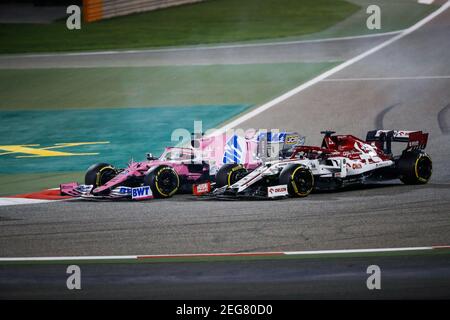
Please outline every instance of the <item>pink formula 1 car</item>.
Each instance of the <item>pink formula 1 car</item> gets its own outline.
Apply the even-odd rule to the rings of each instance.
[[[268,141],[282,143],[281,152],[285,152],[298,144],[301,138],[297,133],[278,133],[272,136],[270,133],[250,132],[243,137],[236,135],[229,137],[225,134],[209,137],[205,137],[191,142],[192,147],[167,147],[160,157],[156,158],[147,153],[147,160],[142,162],[130,162],[126,168],[119,169],[107,163],[98,163],[89,167],[85,175],[85,184],[79,184],[75,182],[60,185],[60,190],[62,195],[92,199],[130,199],[139,200],[155,198],[168,198],[178,192],[187,193],[195,193],[198,186],[210,188],[210,182],[214,180],[215,175],[219,168],[228,163],[239,163],[247,170],[251,171],[260,165],[261,161],[258,154],[262,140],[266,146]],[[202,193],[209,190],[198,190]]]

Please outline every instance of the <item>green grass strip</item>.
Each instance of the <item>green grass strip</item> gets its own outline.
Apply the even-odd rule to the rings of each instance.
[[[40,109],[115,108],[163,106],[254,104],[265,102],[293,88],[340,63],[338,62],[325,62],[321,63],[292,63],[190,66],[137,67],[47,69],[13,70],[0,70],[0,110]]]
[[[208,0],[204,2],[111,19],[92,23],[83,23],[81,30],[67,30],[65,20],[49,24],[0,24],[0,53],[35,52],[136,48],[200,44],[274,38],[290,36],[297,36],[321,31],[341,21],[358,10],[358,6],[343,0]]]
[[[10,174],[0,174],[0,196],[14,195],[35,192],[51,188],[58,187],[61,183],[65,183],[74,181],[83,182],[84,180],[84,172],[52,172],[50,173],[32,173]]]

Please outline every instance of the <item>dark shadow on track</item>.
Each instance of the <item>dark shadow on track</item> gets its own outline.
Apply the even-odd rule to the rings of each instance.
[[[450,113],[450,104],[449,104],[443,108],[438,114],[438,121],[441,132],[446,135],[450,133],[450,125],[448,122],[448,116]]]
[[[375,128],[380,130],[384,129],[384,118],[387,113],[396,107],[400,105],[401,105],[401,103],[397,103],[388,107],[383,110],[376,116],[375,121]]]

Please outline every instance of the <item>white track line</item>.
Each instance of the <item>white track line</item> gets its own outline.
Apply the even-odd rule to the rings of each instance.
[[[259,252],[237,253],[218,253],[196,254],[184,254],[162,255],[137,255],[115,256],[78,256],[56,257],[16,257],[0,258],[0,262],[20,262],[71,261],[78,261],[115,260],[126,260],[149,259],[178,258],[190,258],[213,257],[230,257],[263,256],[292,255],[318,255],[341,254],[364,253],[402,252],[419,251],[426,251],[440,249],[450,249],[450,246],[424,246],[422,247],[385,248],[365,249],[355,249],[333,250],[301,251],[275,252]]]
[[[438,9],[414,25],[386,41],[359,55],[327,71],[290,91],[259,107],[247,113],[216,130],[215,134],[219,134],[224,133],[228,130],[234,128],[240,124],[254,117],[276,105],[288,99],[302,91],[325,79],[351,65],[384,48],[410,34],[429,22],[449,8],[450,4],[450,1],[448,1]]]
[[[50,261],[77,261],[84,260],[88,261],[97,260],[133,260],[138,258],[138,256],[74,256],[72,257],[24,257],[0,258],[0,262],[38,262],[43,261],[41,262]]]
[[[36,204],[45,203],[57,201],[59,200],[45,200],[39,199],[21,198],[0,198],[0,207],[3,206],[19,205],[30,204]]]
[[[325,79],[322,81],[327,82],[332,82],[351,81],[374,81],[395,80],[417,80],[438,79],[450,79],[450,76],[413,76],[411,77],[378,77],[356,78],[335,78]]]
[[[192,51],[231,49],[259,47],[271,46],[290,45],[301,44],[316,43],[329,42],[350,40],[368,38],[380,37],[399,34],[405,30],[399,30],[390,32],[373,34],[341,37],[320,39],[302,40],[285,41],[262,43],[256,43],[210,46],[197,46],[172,48],[152,49],[130,50],[119,50],[103,51],[83,52],[61,53],[23,54],[5,55],[0,56],[0,58],[29,58],[50,57],[73,56],[87,56],[104,55],[127,54],[152,53],[156,53]]]

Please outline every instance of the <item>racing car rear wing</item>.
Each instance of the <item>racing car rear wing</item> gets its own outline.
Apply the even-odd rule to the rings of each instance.
[[[421,131],[414,131],[392,130],[375,130],[367,132],[366,142],[375,142],[376,146],[381,149],[387,154],[392,154],[391,145],[392,142],[404,142],[408,144],[406,150],[421,150],[425,149],[427,144],[428,138],[428,134]]]

